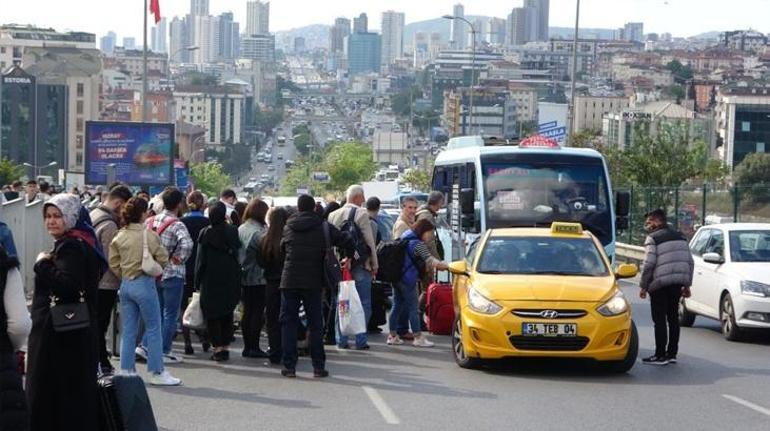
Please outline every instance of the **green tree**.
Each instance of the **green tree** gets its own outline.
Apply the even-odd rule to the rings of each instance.
[[[410,169],[402,178],[402,182],[407,185],[411,187],[413,190],[426,192],[431,190],[431,172],[428,170],[414,169]]]
[[[413,86],[394,95],[391,100],[391,108],[396,115],[403,117],[409,116],[413,102],[422,97],[422,93],[419,87]]]
[[[7,159],[2,159],[0,162],[0,185],[6,185],[10,184],[14,181],[19,180],[27,172],[23,166],[14,164],[14,163]]]
[[[220,192],[231,184],[231,178],[223,170],[223,166],[217,162],[208,162],[194,165],[190,170],[190,177],[196,189],[209,196],[218,196]]]
[[[768,186],[770,183],[770,154],[766,153],[753,153],[746,156],[742,162],[734,169],[734,178],[737,186],[741,188],[749,200],[755,203],[763,203],[770,202],[770,192],[768,192]]]
[[[600,132],[596,130],[588,129],[583,129],[576,133],[571,136],[570,141],[570,147],[581,148],[596,148]]]
[[[684,66],[682,63],[675,59],[666,65],[666,69],[672,72],[676,81],[679,82],[684,82],[688,80],[693,78],[694,74],[692,69],[688,66]]]
[[[284,119],[283,110],[279,109],[273,109],[264,111],[258,110],[255,112],[254,125],[258,130],[269,136],[272,134],[273,129],[281,123]]]
[[[346,142],[344,143],[338,143],[330,147],[326,152],[322,166],[329,172],[331,179],[328,189],[332,191],[342,191],[352,184],[360,183],[369,180],[373,176],[376,171],[377,167],[373,160],[373,155],[371,147],[365,144],[356,142]]]

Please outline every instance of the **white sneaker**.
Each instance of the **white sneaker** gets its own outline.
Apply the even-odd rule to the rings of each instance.
[[[183,359],[182,358],[177,356],[172,353],[168,353],[170,354],[164,354],[163,357],[163,363],[166,364],[178,364],[183,363]]]
[[[416,336],[412,344],[416,347],[433,347],[434,343],[428,340],[426,336],[424,335],[419,335],[421,336]]]
[[[142,346],[137,346],[135,349],[135,355],[141,360],[145,362],[147,362],[148,358],[148,354],[146,349]]]
[[[404,341],[397,335],[393,336],[389,335],[386,341],[387,345],[400,345],[404,344]]]
[[[151,376],[149,381],[151,385],[160,386],[177,386],[181,384],[181,380],[172,376],[168,371],[164,371],[159,374],[154,374]]]

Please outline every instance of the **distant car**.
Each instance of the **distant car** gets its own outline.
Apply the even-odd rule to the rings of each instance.
[[[280,153],[277,155],[277,159],[280,160],[282,160],[284,156],[282,155],[284,154]]]
[[[267,171],[274,171],[275,169],[275,167],[271,164],[272,165],[268,165],[267,169],[269,170]]]
[[[680,325],[687,327],[692,326],[697,315],[719,320],[724,337],[731,341],[741,340],[749,330],[763,330],[770,333],[770,224],[733,223],[727,224],[710,225],[700,228],[689,244],[695,265],[690,298],[682,299],[679,308]]]

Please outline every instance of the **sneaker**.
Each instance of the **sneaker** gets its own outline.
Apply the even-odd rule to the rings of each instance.
[[[148,353],[145,347],[141,346],[137,346],[135,349],[136,360],[139,361],[143,362],[147,362],[148,358]]]
[[[150,381],[149,381],[151,385],[160,386],[177,386],[181,384],[181,380],[172,376],[168,371],[164,371],[159,374],[154,374],[150,377]]]
[[[404,344],[404,341],[397,335],[393,336],[389,335],[386,341],[387,345],[400,345]]]
[[[642,361],[644,364],[655,365],[666,365],[671,361],[665,357],[659,357],[654,355],[646,358],[643,358]]]
[[[177,356],[172,353],[168,353],[170,354],[164,354],[163,357],[163,363],[166,364],[178,364],[183,363],[183,359],[182,358]]]
[[[677,359],[676,355],[668,355],[667,358],[669,364],[675,364],[677,363]]]
[[[327,370],[323,369],[315,369],[313,374],[314,378],[324,378],[329,377],[329,373]]]
[[[400,334],[399,335],[401,339],[408,341],[413,341],[414,339],[415,338],[413,333],[411,332],[406,332],[408,333]]]
[[[296,378],[296,371],[293,369],[283,369],[281,372],[282,376],[289,378]]]
[[[361,351],[370,350],[370,346],[367,344],[365,344],[361,346],[357,346],[356,345],[355,350]]]
[[[416,347],[433,347],[434,343],[428,340],[426,336],[422,335],[420,335],[415,337],[413,344]]]
[[[349,345],[345,344],[347,345],[337,345],[336,348],[338,350],[348,350],[350,349]]]

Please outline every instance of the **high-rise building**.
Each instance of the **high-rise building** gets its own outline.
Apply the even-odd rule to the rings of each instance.
[[[366,13],[361,13],[358,17],[354,18],[353,23],[353,33],[368,33],[368,18]]]
[[[23,67],[23,56],[28,48],[49,46],[66,47],[82,49],[96,49],[96,36],[90,33],[78,32],[69,32],[63,33],[50,29],[44,29],[31,26],[9,25],[0,25],[0,70],[4,71],[15,65]]]
[[[334,25],[330,31],[330,52],[334,53],[337,52],[344,52],[345,48],[345,38],[349,36],[351,32],[351,20],[341,17],[336,19]]]
[[[531,40],[546,41],[549,39],[549,18],[550,0],[524,0],[523,6],[537,10],[535,22],[530,25],[536,28],[533,32],[536,36]]]
[[[420,68],[427,64],[430,58],[430,44],[429,35],[424,32],[417,32],[414,34],[413,47],[413,67]]]
[[[430,36],[429,45],[429,58],[431,61],[438,57],[440,51],[444,48],[442,40],[441,33],[437,32],[432,32]]]
[[[241,52],[239,57],[266,63],[273,63],[275,60],[275,35],[244,35],[241,41],[240,48]]]
[[[136,41],[134,37],[124,37],[123,40],[123,48],[130,50],[136,49]]]
[[[264,35],[269,34],[269,25],[270,3],[258,0],[247,1],[247,16],[246,35]]]
[[[366,73],[379,73],[381,69],[382,52],[382,43],[380,34],[370,33],[353,33],[348,38],[348,70],[350,75]]]
[[[195,16],[209,16],[209,0],[191,0],[190,15]]]
[[[234,21],[234,16],[232,12],[226,12],[219,15],[218,57],[220,61],[231,61],[239,56],[240,34],[240,28],[238,23]]]
[[[169,26],[170,44],[170,61],[179,63],[186,62],[190,62],[190,53],[184,48],[188,47],[188,33],[186,20],[183,18],[174,17]]]
[[[388,11],[382,13],[382,22],[381,26],[382,38],[382,60],[381,65],[386,68],[397,59],[403,57],[404,47],[403,40],[405,21],[405,14],[400,12]]]
[[[624,27],[624,40],[638,42],[643,42],[644,40],[643,23],[639,22],[633,22],[631,23],[626,23]]]
[[[488,25],[489,31],[487,38],[487,42],[493,45],[501,45],[505,44],[506,36],[506,20],[501,18],[491,18]]]
[[[100,48],[102,52],[106,55],[112,55],[114,51],[115,47],[117,43],[117,36],[115,32],[111,31],[104,36],[100,39]]]
[[[461,20],[455,18],[451,23],[450,48],[457,49],[461,50],[464,49],[468,46],[468,33],[467,24]],[[456,4],[453,8],[453,16],[458,17],[465,17],[464,10],[464,6],[461,4]]]
[[[190,45],[198,47],[198,49],[191,52],[191,62],[198,64],[216,62],[219,54],[219,17],[207,16],[193,16],[192,27],[194,28],[193,41]]]
[[[530,41],[537,40],[537,9],[526,7],[520,7],[514,8],[508,18],[507,29],[507,38],[509,46],[517,46],[522,45]]]
[[[168,33],[167,22],[166,18],[162,18],[152,29],[151,36],[151,49],[153,52],[164,53],[168,53],[168,43],[167,45]]]

